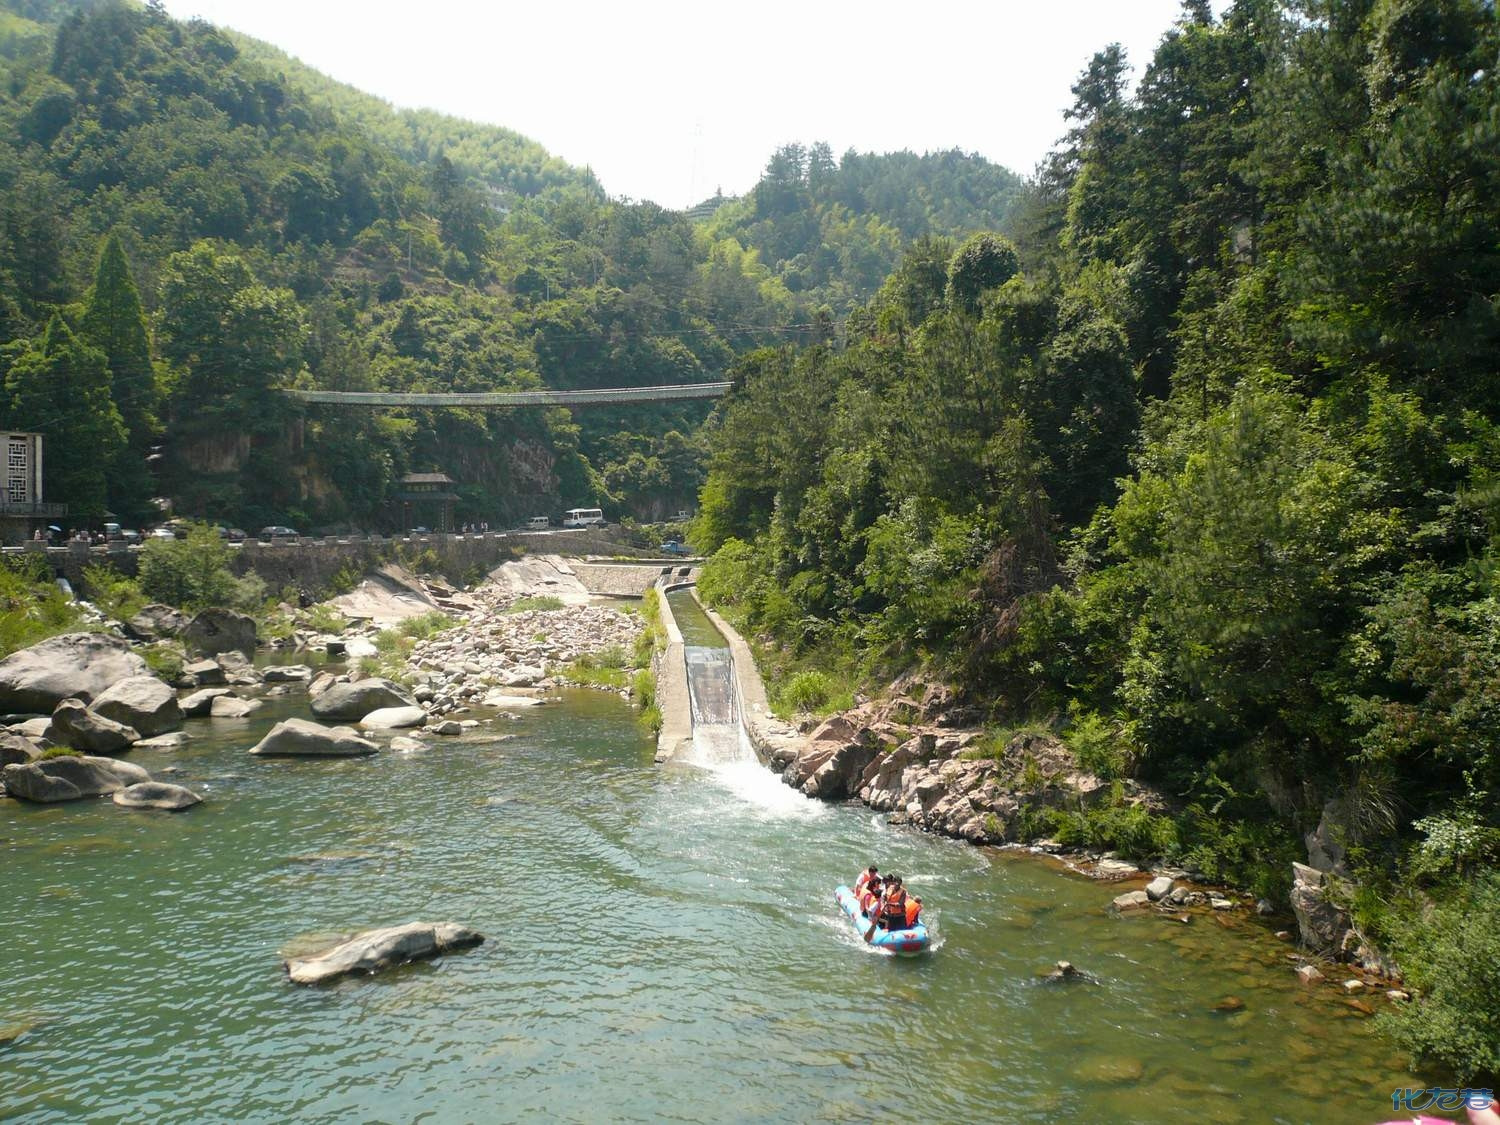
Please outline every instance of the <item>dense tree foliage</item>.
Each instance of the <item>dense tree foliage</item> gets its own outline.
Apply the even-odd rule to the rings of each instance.
[[[736,390],[716,417],[698,532],[718,553],[703,583],[796,657],[866,673],[928,660],[942,667],[1001,725],[1038,722],[1163,788],[1176,803],[1176,825],[1152,840],[1206,872],[1277,892],[1319,821],[1347,848],[1364,932],[1404,952],[1430,1003],[1399,1026],[1404,1041],[1467,1074],[1493,1071],[1490,947],[1456,905],[1422,938],[1427,898],[1492,903],[1500,845],[1496,605],[1500,223],[1500,27],[1484,0],[1234,0],[1220,17],[1190,2],[1130,93],[1119,47],[1099,51],[1075,85],[1070,129],[1009,217],[1014,252],[990,234],[965,243],[917,242],[837,344],[748,355],[736,368]],[[784,193],[756,202],[774,212]]]

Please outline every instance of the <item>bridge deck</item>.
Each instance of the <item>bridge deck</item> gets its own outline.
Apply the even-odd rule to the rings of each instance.
[[[704,383],[639,387],[469,393],[465,392],[410,393],[386,392],[352,392],[294,389],[285,392],[291,397],[310,403],[352,406],[504,407],[601,404],[628,402],[715,398],[723,396],[731,386],[729,382]]]

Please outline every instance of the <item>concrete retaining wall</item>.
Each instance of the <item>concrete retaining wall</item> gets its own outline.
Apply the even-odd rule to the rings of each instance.
[[[661,763],[668,762],[691,746],[693,733],[683,637],[666,595],[671,590],[682,588],[682,583],[658,588],[661,621],[668,638],[668,645],[655,659],[653,668],[656,678],[656,702],[662,716],[662,724],[658,734],[655,761]]]
[[[691,592],[710,620],[725,638],[731,651],[732,665],[739,697],[741,719],[753,748],[762,763],[766,763],[777,748],[798,744],[801,738],[794,726],[776,717],[771,711],[765,686],[751,650],[740,634],[717,613],[703,604],[695,586]]]

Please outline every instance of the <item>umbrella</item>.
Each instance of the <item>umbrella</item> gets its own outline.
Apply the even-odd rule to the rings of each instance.
[[[56,525],[49,525],[48,530],[61,533],[63,529]]]

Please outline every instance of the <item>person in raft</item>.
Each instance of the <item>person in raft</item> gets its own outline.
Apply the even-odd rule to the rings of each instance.
[[[854,884],[853,891],[856,901],[859,901],[866,887],[872,879],[878,880],[878,869],[875,864],[871,864],[859,875]]]
[[[901,930],[907,927],[907,914],[908,898],[899,875],[892,874],[885,881],[884,891],[878,909],[879,925],[889,932]]]
[[[879,874],[874,874],[866,881],[862,890],[858,892],[856,900],[863,915],[869,919],[874,919],[878,915],[883,889],[883,882]]]

